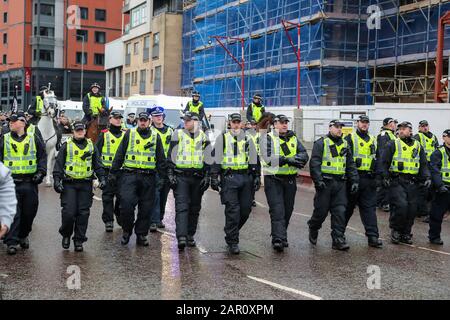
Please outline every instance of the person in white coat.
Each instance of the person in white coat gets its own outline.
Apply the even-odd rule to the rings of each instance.
[[[17,202],[15,192],[15,185],[13,179],[12,179],[10,170],[6,167],[0,161],[0,239],[6,235],[10,228],[16,213]]]

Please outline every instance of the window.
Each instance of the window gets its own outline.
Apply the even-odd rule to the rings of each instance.
[[[139,93],[141,94],[145,94],[146,92],[146,70],[141,70],[140,73],[140,80]]]
[[[87,42],[88,40],[88,31],[86,30],[77,30],[76,32],[77,38],[76,36],[77,40],[78,41],[82,41]]]
[[[100,43],[102,44],[106,43],[106,34],[107,33],[103,32],[96,31],[95,34],[95,41],[96,43]]]
[[[43,61],[52,62],[54,61],[54,51],[52,50],[45,50],[41,49],[40,51],[39,49],[39,60]]]
[[[159,33],[155,33],[153,36],[153,43],[152,58],[154,59],[158,59],[159,57],[159,49],[160,35]]]
[[[129,43],[127,44],[126,45],[126,52],[125,61],[125,65],[129,66],[131,62],[131,44]]]
[[[137,43],[134,43],[134,55],[138,55],[139,53],[139,42],[135,42]]]
[[[150,37],[148,36],[147,35],[144,39],[144,45],[143,56],[143,60],[144,62],[149,60],[149,55],[150,41]]]
[[[125,76],[125,83],[124,94],[125,96],[129,96],[130,94],[130,73],[126,73]]]
[[[95,65],[99,65],[103,66],[104,64],[104,54],[96,54],[98,53],[94,54],[94,63]]]
[[[137,84],[137,80],[138,72],[136,71],[134,72],[132,72],[131,79],[131,84],[132,86],[136,86]]]
[[[7,55],[5,54],[4,53],[2,61],[4,65],[5,64],[6,66],[7,62]]]
[[[155,68],[155,72],[154,87],[154,94],[158,94],[161,93],[161,66],[159,66]]]
[[[6,12],[4,13],[3,14],[3,22],[6,23],[7,23],[8,17],[8,13]]]
[[[34,27],[34,35],[37,35],[52,38],[54,37],[54,28],[50,27],[40,27],[40,32],[38,33],[37,31],[37,27]]]
[[[95,9],[95,20],[100,21],[106,21],[106,10],[102,9]]]
[[[76,52],[76,63],[79,64],[86,64],[87,62],[87,53],[82,54],[82,52]],[[82,60],[82,56],[84,56],[83,61]]]
[[[137,27],[138,26],[147,22],[147,4],[144,4],[135,8],[131,11],[131,28]]]
[[[84,20],[87,20],[88,18],[88,8],[82,7],[80,7],[80,18]]]
[[[54,5],[46,4],[42,4],[41,2],[40,7],[40,14],[43,15],[50,16],[54,16]]]
[[[7,44],[8,40],[8,35],[9,34],[5,33],[3,35],[3,44]]]

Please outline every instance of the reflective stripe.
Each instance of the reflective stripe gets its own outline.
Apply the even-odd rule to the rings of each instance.
[[[355,132],[351,134],[353,146],[353,155],[355,163],[358,162],[357,159],[361,159],[360,166],[356,168],[361,171],[371,171],[373,162],[375,158],[376,141],[374,136],[369,135],[369,141],[367,142],[363,139]]]
[[[103,97],[101,96],[98,97],[91,95],[89,92],[88,95],[90,103],[90,110],[92,111],[92,115],[96,116],[97,115],[99,114],[102,108],[102,101]]]
[[[198,105],[196,107],[191,100],[190,102],[189,100],[188,105],[188,111],[199,114],[200,113],[200,109],[203,105],[203,102],[199,101]]]
[[[436,142],[434,134],[431,138],[429,138],[424,134],[420,132],[418,133],[421,145],[424,150],[426,154],[427,160],[430,161],[431,159],[431,154],[437,149],[435,148]]]
[[[156,157],[157,137],[157,133],[151,130],[151,136],[145,139],[141,137],[137,131],[137,127],[130,130],[130,135],[124,163],[124,167],[136,169],[156,169]],[[146,148],[147,144],[149,146]]]
[[[397,138],[395,144],[396,150],[393,157],[390,168],[391,173],[392,172],[409,174],[413,174],[415,175],[419,173],[420,165],[420,144],[416,139],[413,146],[409,146],[401,140],[402,139]],[[413,156],[414,150],[418,150],[416,156]]]
[[[176,157],[175,162],[177,168],[185,168],[202,169],[204,165],[204,151],[206,140],[206,136],[203,131],[199,131],[197,136],[192,139],[190,135],[182,130],[177,130],[178,144]]]
[[[71,178],[76,179],[87,179],[92,177],[93,173],[92,161],[94,150],[93,142],[89,139],[87,139],[87,145],[84,149],[80,149],[73,141],[71,137],[67,141],[67,151],[65,167],[65,174]],[[83,161],[82,157],[87,153],[91,153]]]
[[[245,138],[238,141],[234,138],[229,131],[224,136],[224,155],[222,163],[222,169],[226,169],[241,170],[248,169],[248,154],[246,148],[247,137],[243,136]],[[234,154],[234,146],[236,142],[237,144],[237,155]]]
[[[255,121],[258,122],[259,122],[262,117],[262,110],[264,107],[263,105],[259,106],[255,105],[252,101],[251,107],[252,105],[252,115]]]
[[[321,172],[328,174],[341,175],[345,174],[346,170],[346,156],[342,154],[344,149],[348,147],[347,143],[344,139],[342,144],[338,146],[329,138],[327,137],[323,140],[324,142],[323,155],[322,159]],[[331,151],[331,146],[336,146],[337,156],[333,157]]]
[[[156,129],[154,129],[160,137],[161,139],[164,150],[165,157],[167,158],[170,145],[170,139],[173,133],[173,129],[169,127],[168,128],[166,132],[166,133],[159,132],[161,131],[155,128]]]
[[[27,135],[22,142],[17,142],[11,137],[11,133],[4,134],[4,157],[3,161],[4,165],[10,169],[13,174],[32,174],[37,172],[37,156],[35,140],[34,139],[34,135],[27,134]]]
[[[44,107],[44,103],[43,99],[39,96],[36,96],[36,112],[38,113],[42,113]]]
[[[117,138],[108,130],[108,131],[104,133],[104,141],[102,151],[102,162],[105,167],[111,167],[116,153],[120,144],[123,139],[124,133],[122,130],[121,135],[121,136]]]
[[[450,164],[449,157],[446,151],[444,146],[443,146],[439,148],[439,149],[442,154],[442,159],[441,174],[443,182],[448,183],[450,183]]]
[[[283,141],[277,136],[271,132],[267,135],[272,139],[273,143],[272,145],[274,151],[272,156],[277,158],[281,156],[288,158],[294,158],[297,154],[297,142],[298,144],[297,138],[294,134],[287,142]],[[269,165],[263,161],[264,168],[264,172],[266,173],[280,175],[296,175],[299,170],[295,167],[290,166],[286,164],[280,167],[278,166]],[[289,150],[289,154],[285,154],[283,148],[281,148],[281,144],[286,144]],[[280,140],[282,142],[280,145]]]

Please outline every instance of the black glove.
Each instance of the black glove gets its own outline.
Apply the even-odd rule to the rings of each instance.
[[[444,194],[450,191],[449,190],[445,185],[443,185],[438,189],[438,193],[440,194]]]
[[[61,181],[56,181],[55,179],[54,184],[54,190],[58,193],[60,194],[61,193],[64,191],[63,182]]]
[[[216,191],[219,192],[220,192],[220,182],[218,178],[219,177],[212,177],[211,180],[211,188]]]
[[[358,192],[359,188],[359,187],[358,183],[353,183],[351,186],[350,190],[350,194],[353,195],[354,195]]]
[[[260,176],[255,176],[253,182],[254,180],[254,190],[257,191],[261,188],[261,180]]]
[[[46,175],[41,172],[39,172],[35,174],[32,179],[32,182],[38,185],[42,183],[44,179],[45,176]]]
[[[107,182],[105,178],[103,178],[99,180],[98,188],[102,190],[104,190],[106,188],[107,184]]]
[[[427,179],[423,184],[424,187],[428,189],[429,188],[430,188],[432,183],[431,179]]]
[[[200,182],[200,191],[203,192],[204,192],[209,188],[210,184],[210,178],[207,174]]]
[[[316,190],[320,191],[325,189],[326,187],[326,183],[324,181],[320,181],[316,183],[315,186]]]
[[[383,178],[382,182],[382,186],[385,188],[389,188],[391,184],[391,180],[388,178]]]
[[[172,188],[176,187],[177,183],[178,183],[176,175],[172,172],[168,174],[168,178],[171,188]]]

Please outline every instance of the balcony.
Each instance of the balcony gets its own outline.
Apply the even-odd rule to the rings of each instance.
[[[42,36],[36,36],[36,35],[30,37],[30,44],[31,46],[38,45],[58,46],[62,46],[63,44],[63,40],[58,38]]]

